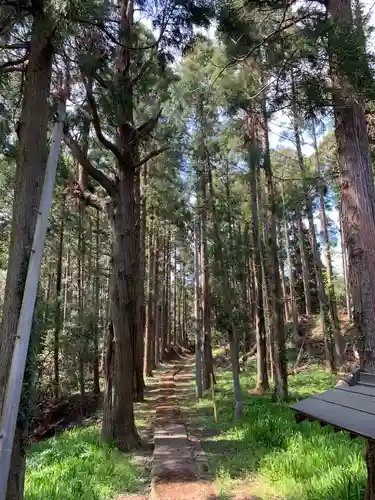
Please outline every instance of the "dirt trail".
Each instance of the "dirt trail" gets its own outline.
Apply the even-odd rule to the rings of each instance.
[[[158,395],[156,401],[156,413],[154,443],[154,451],[152,473],[152,481],[151,500],[213,500],[219,498],[209,475],[207,458],[200,445],[199,441],[189,439],[181,410],[179,406],[179,401],[183,395],[193,391],[192,385],[191,358],[182,358],[172,366],[170,370],[160,378]]]

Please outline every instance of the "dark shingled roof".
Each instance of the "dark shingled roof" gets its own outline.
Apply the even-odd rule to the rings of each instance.
[[[345,430],[350,432],[351,437],[361,436],[370,439],[375,439],[375,374],[370,374],[356,369],[342,384],[337,386],[333,389],[303,400],[299,401],[290,407],[296,411],[296,418],[298,422],[306,419],[319,421],[323,425],[330,424],[334,426],[336,430]]]

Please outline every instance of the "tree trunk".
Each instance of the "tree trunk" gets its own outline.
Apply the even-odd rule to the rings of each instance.
[[[231,328],[229,328],[228,333],[229,342],[230,346],[230,353],[232,372],[233,385],[235,398],[235,419],[242,417],[243,407],[243,398],[240,383],[239,357],[238,346],[238,341],[237,337]]]
[[[156,249],[154,248],[155,242],[155,228],[152,215],[149,229],[148,252],[148,297],[146,311],[147,312],[146,316],[147,320],[146,329],[145,347],[144,370],[145,376],[150,377],[152,376],[153,361],[152,352],[152,347],[154,343],[154,317],[155,313],[154,298],[154,287],[156,268]]]
[[[81,410],[82,416],[84,412],[85,388],[85,366],[86,344],[87,340],[86,335],[86,325],[84,313],[85,298],[84,300],[85,286],[84,272],[85,266],[85,258],[86,250],[84,222],[85,212],[85,206],[83,202],[79,201],[79,216],[78,239],[78,268],[77,270],[78,274],[77,278],[78,298],[78,316],[79,342],[78,363]]]
[[[133,380],[135,356],[135,338],[138,332],[137,326],[137,260],[135,255],[136,247],[136,235],[134,230],[137,226],[135,221],[134,178],[134,170],[121,167],[120,174],[118,192],[113,198],[110,210],[110,219],[112,234],[113,281],[111,288],[111,314],[113,326],[114,346],[114,363],[112,389],[112,395],[107,397],[107,401],[111,400],[111,412],[104,411],[103,431],[105,439],[112,439],[120,450],[126,451],[140,445],[140,440],[134,422],[133,399]]]
[[[60,395],[59,365],[60,331],[61,333],[62,319],[61,311],[62,299],[62,265],[64,245],[64,233],[65,211],[65,196],[61,201],[61,206],[59,238],[56,277],[56,302],[55,317],[54,340],[54,353],[53,357],[54,375],[53,379],[54,391],[54,396],[57,401]]]
[[[297,215],[297,222],[298,236],[300,255],[302,271],[303,285],[304,289],[305,307],[305,313],[310,320],[313,315],[312,304],[310,284],[310,276],[308,264],[307,254],[305,246],[304,237],[304,229],[301,215]]]
[[[341,204],[346,247],[348,248],[349,278],[354,310],[354,319],[359,334],[361,368],[375,374],[375,201],[374,180],[370,158],[366,119],[362,102],[350,86],[350,80],[343,67],[336,63],[335,45],[330,42],[331,69],[333,84],[333,98],[335,121],[335,131],[339,160]],[[345,30],[353,29],[353,23],[350,0],[328,0],[326,4],[329,15],[333,22],[339,24],[344,36]],[[373,441],[368,441],[366,458],[368,471],[368,481],[365,500],[375,500],[375,445]]]
[[[342,215],[341,203],[340,201],[339,208],[340,232],[341,247],[342,261],[343,274],[345,290],[346,305],[347,313],[349,320],[353,322],[352,305],[350,286],[348,275],[348,266],[347,249],[345,243],[345,235],[343,226]]]
[[[253,264],[254,268],[253,272],[255,289],[254,294],[254,301],[256,313],[256,332],[257,354],[257,391],[261,393],[269,390],[269,385],[267,367],[267,356],[266,335],[263,299],[263,281],[260,242],[259,226],[258,205],[258,196],[257,175],[256,171],[259,159],[258,147],[255,142],[255,138],[251,136],[252,144],[249,153],[250,184],[251,192],[252,214],[252,233],[254,253],[254,257]]]
[[[182,333],[181,331],[182,337],[182,344],[186,349],[187,345],[186,325],[187,317],[187,299],[186,295],[185,276],[185,266],[183,261],[182,266]]]
[[[265,98],[262,102],[263,122],[264,156],[264,169],[266,178],[268,213],[268,246],[270,250],[270,263],[271,279],[269,283],[269,292],[271,295],[271,305],[272,327],[274,346],[273,357],[275,392],[277,398],[284,400],[288,398],[287,366],[287,362],[285,342],[285,330],[282,299],[281,282],[279,271],[279,263],[277,241],[276,210],[277,212],[276,197],[271,165],[269,139],[268,132],[268,118]]]
[[[336,371],[336,366],[333,349],[330,329],[326,323],[326,314],[329,313],[322,271],[321,259],[317,242],[313,216],[312,204],[305,178],[305,168],[300,138],[300,133],[298,125],[298,118],[295,104],[293,107],[293,122],[297,151],[299,166],[301,171],[302,177],[305,202],[308,221],[309,236],[311,247],[313,253],[314,267],[317,285],[320,316],[320,324],[324,339],[326,367],[330,369],[333,373]],[[294,93],[294,80],[292,74],[292,87]]]
[[[154,257],[153,279],[152,308],[153,312],[152,321],[152,333],[151,356],[151,361],[152,369],[156,369],[156,365],[158,361],[158,346],[157,342],[159,329],[159,312],[158,314],[159,306],[158,296],[159,276],[159,256],[160,254],[159,249],[160,243],[160,239],[157,226],[155,229],[156,234],[155,235]]]
[[[175,347],[177,344],[177,246],[176,241],[174,241],[173,264],[173,313],[172,317],[173,321],[173,326],[171,334],[171,342]],[[173,336],[172,334],[173,331]]]
[[[281,278],[282,292],[283,301],[284,307],[284,313],[285,321],[288,322],[290,321],[290,313],[288,295],[288,291],[285,276],[285,271],[284,260],[280,259],[279,273]]]
[[[165,337],[165,348],[164,357],[166,352],[170,352],[171,326],[170,302],[171,288],[171,229],[170,224],[168,228],[167,241],[166,251],[165,274],[165,296],[164,313]]]
[[[195,326],[196,330],[195,345],[195,358],[196,364],[195,368],[196,374],[196,395],[197,399],[201,398],[203,393],[202,380],[202,350],[201,341],[202,343],[201,328],[202,324],[201,317],[201,296],[200,275],[199,268],[201,244],[200,239],[200,234],[199,221],[194,221],[194,265],[195,287]]]
[[[135,272],[137,289],[136,292],[136,322],[137,328],[134,340],[134,390],[135,401],[139,402],[144,400],[144,386],[143,371],[145,320],[145,291],[144,287],[145,277],[145,226],[146,222],[145,217],[145,195],[144,188],[141,196],[140,179],[140,173],[136,171],[134,180],[135,216],[136,224],[135,228],[136,236],[136,247],[135,254],[137,271]]]
[[[211,386],[211,379],[213,375],[212,337],[211,332],[211,302],[210,283],[207,240],[207,212],[206,181],[204,177],[202,180],[202,197],[203,207],[201,219],[201,265],[203,317],[203,372],[203,390],[208,390]]]
[[[324,196],[324,182],[321,176],[321,172],[317,139],[315,125],[315,121],[313,121],[312,126],[316,165],[316,172],[319,179],[318,191],[319,199],[319,207],[325,256],[327,272],[328,292],[328,304],[330,313],[331,327],[334,334],[336,363],[341,365],[343,361],[343,339],[340,330],[339,317],[338,319],[335,291],[333,281],[333,272],[328,230]]]
[[[163,242],[163,259],[161,268],[162,286],[162,292],[160,298],[160,306],[161,310],[160,315],[160,326],[159,335],[160,339],[159,346],[160,353],[159,354],[159,360],[164,361],[165,357],[167,338],[167,329],[168,331],[167,320],[168,320],[166,312],[167,296],[167,289],[168,285],[167,278],[167,269],[168,247],[168,231],[164,233]]]
[[[7,385],[15,338],[24,289],[30,254],[45,173],[47,154],[47,130],[49,114],[49,97],[53,55],[53,29],[51,21],[44,14],[39,7],[34,16],[31,38],[29,60],[26,74],[22,109],[19,125],[19,142],[13,204],[13,213],[7,277],[5,289],[0,341],[0,413],[4,402],[4,393]],[[25,418],[19,418],[14,442],[8,482],[7,500],[23,499],[23,483],[25,467],[25,454],[26,442],[23,438],[27,435]],[[21,408],[21,414],[27,414],[27,408]],[[24,402],[31,399],[23,397]]]
[[[297,338],[298,326],[298,319],[296,299],[295,282],[295,274],[292,262],[290,247],[288,227],[284,196],[283,185],[281,182],[281,191],[283,207],[283,218],[284,242],[286,251],[287,259],[288,271],[289,279],[290,301],[290,306],[293,324],[294,336],[295,340]],[[310,298],[310,309],[311,307],[311,296]]]
[[[99,363],[99,347],[100,325],[99,327],[100,319],[100,213],[97,209],[96,218],[96,242],[95,240],[96,252],[95,259],[96,263],[95,276],[95,314],[94,337],[93,369],[94,384],[93,385],[94,394],[99,397],[100,393]]]

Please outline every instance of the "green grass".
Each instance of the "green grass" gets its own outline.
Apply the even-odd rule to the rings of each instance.
[[[234,425],[233,418],[233,398],[231,388],[231,374],[227,372],[219,373],[217,398],[219,411],[219,424],[214,424],[209,396],[198,405],[201,426],[204,428],[217,429],[217,435],[201,443],[208,455],[217,485],[223,496],[237,490],[251,494],[259,495],[263,499],[276,497],[291,500],[363,500],[366,475],[364,460],[364,441],[360,439],[351,441],[345,433],[334,433],[331,427],[321,428],[318,423],[305,422],[296,424],[293,413],[286,404],[272,401],[271,395],[258,396],[247,393],[255,386],[254,373],[250,371],[241,377],[245,405],[243,418]],[[289,377],[291,399],[309,396],[333,386],[335,382],[334,378],[315,366],[299,374]]]
[[[76,428],[62,433],[52,438],[32,446],[27,461],[27,467],[25,487],[25,500],[110,500],[121,494],[144,491],[147,480],[147,469],[135,463],[131,456],[120,453],[110,444],[103,443],[100,438],[98,425],[84,428]]]

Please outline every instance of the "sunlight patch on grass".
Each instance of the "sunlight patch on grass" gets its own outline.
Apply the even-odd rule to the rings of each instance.
[[[131,456],[120,453],[110,444],[101,442],[98,425],[85,428],[76,428],[59,434],[52,438],[32,446],[27,459],[27,468],[25,486],[25,500],[110,500],[120,494],[144,491],[147,478],[145,467],[141,468],[139,464],[134,463]]]
[[[262,499],[271,498],[275,496],[290,500],[363,500],[366,475],[364,460],[364,442],[360,439],[351,441],[345,433],[335,434],[330,427],[321,428],[318,423],[305,422],[296,424],[293,411],[289,409],[288,404],[273,401],[271,394],[260,396],[249,393],[255,386],[254,369],[250,368],[248,372],[241,375],[241,382],[244,395],[244,414],[242,419],[233,423],[234,405],[230,372],[219,373],[218,380],[217,401],[219,412],[219,424],[214,424],[209,395],[197,404],[202,428],[217,429],[217,435],[201,443],[207,453],[219,490],[228,494],[240,487],[247,487],[249,494],[261,494]],[[313,366],[303,372],[289,378],[291,399],[298,399],[323,391],[335,385],[337,379],[317,366]],[[256,485],[256,490],[251,485]]]

